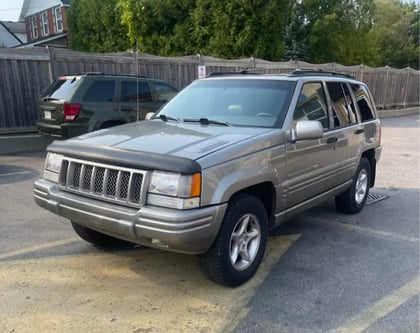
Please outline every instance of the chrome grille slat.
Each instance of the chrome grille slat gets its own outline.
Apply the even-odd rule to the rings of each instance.
[[[68,158],[63,160],[60,176],[60,187],[62,190],[72,192],[110,202],[132,207],[140,207],[142,203],[143,182],[146,171],[126,168],[120,168],[116,166],[105,165],[84,161]]]

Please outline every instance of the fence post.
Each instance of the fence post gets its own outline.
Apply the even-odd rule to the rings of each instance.
[[[365,81],[363,81],[364,79],[364,66],[362,63],[360,66],[360,81],[363,82]]]
[[[390,67],[387,65],[385,66],[386,70],[386,74],[385,89],[383,97],[384,95],[384,101],[383,108],[386,109],[387,96],[388,92],[389,76]]]
[[[410,73],[410,67],[405,68],[407,69],[407,77],[405,89],[404,100],[403,104],[403,108],[406,108],[407,101],[408,89]]]
[[[49,58],[49,72],[50,82],[51,84],[54,80],[56,76],[55,67],[55,58],[54,51],[53,47],[49,47],[48,44],[46,47],[48,52]]]

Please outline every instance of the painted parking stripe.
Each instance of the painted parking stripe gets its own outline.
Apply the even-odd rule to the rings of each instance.
[[[72,243],[81,241],[81,239],[77,237],[73,237],[71,238],[65,239],[44,244],[25,248],[7,252],[5,253],[0,254],[0,260],[7,259],[16,256],[26,254],[37,251],[55,247],[65,245]]]
[[[359,233],[371,235],[377,237],[383,238],[400,241],[405,241],[414,243],[418,244],[420,238],[407,236],[390,232],[383,231],[351,224],[336,222],[307,215],[301,215],[300,217],[306,221],[311,223],[315,223],[321,225],[327,225],[333,227],[337,227],[341,229],[358,232]]]
[[[386,296],[366,310],[350,319],[344,326],[335,329],[329,332],[331,333],[355,333],[362,332],[375,322],[393,311],[413,297],[420,293],[420,278],[416,277],[415,279],[409,282],[397,290]]]
[[[19,175],[29,174],[32,172],[28,171],[19,171],[21,172],[16,172],[10,173],[0,174],[0,177],[12,176]]]

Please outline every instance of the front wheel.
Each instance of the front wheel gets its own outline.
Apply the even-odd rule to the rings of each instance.
[[[71,225],[78,236],[84,240],[91,243],[96,246],[102,248],[120,248],[131,247],[136,244],[130,242],[109,236],[91,229],[90,229],[72,221],[71,220]]]
[[[344,213],[351,214],[359,213],[364,206],[366,202],[368,196],[371,180],[371,170],[369,161],[365,157],[360,160],[359,166],[353,179],[351,186],[343,193],[335,198],[336,208]]]
[[[211,280],[217,283],[233,287],[238,286],[244,283],[252,277],[258,268],[264,255],[267,239],[268,220],[266,211],[261,201],[250,195],[242,194],[233,198],[230,202],[217,237],[209,251],[201,257],[201,268],[205,275]]]

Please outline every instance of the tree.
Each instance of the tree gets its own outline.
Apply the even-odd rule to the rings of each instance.
[[[298,60],[307,61],[309,56],[308,52],[307,41],[308,36],[306,18],[304,14],[302,3],[301,1],[295,1],[292,7],[291,14],[288,22],[285,28],[284,39],[285,49],[285,53],[284,58],[287,60]]]
[[[373,53],[369,43],[368,33],[371,27],[374,8],[372,0],[308,0],[303,3],[307,15],[309,34],[309,44],[310,60],[317,63],[330,62],[337,62],[345,65],[349,65],[372,62]]]
[[[388,65],[396,68],[400,68],[409,66],[418,69],[419,67],[419,5],[413,4],[408,4],[395,0],[376,0],[376,10],[373,20],[374,24],[370,34],[374,46],[376,51],[375,66],[383,66]]]
[[[72,0],[68,15],[68,20],[70,36],[70,48],[78,51],[99,52],[110,52],[125,51],[130,48],[130,41],[127,35],[128,32],[126,27],[122,25],[120,20],[121,14],[117,6],[117,0]]]

